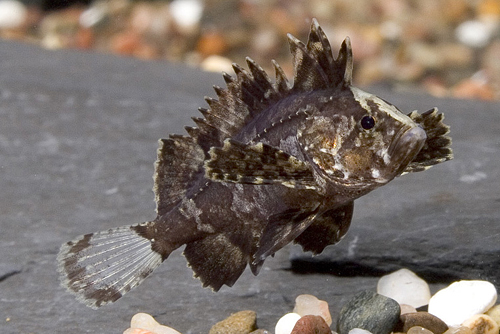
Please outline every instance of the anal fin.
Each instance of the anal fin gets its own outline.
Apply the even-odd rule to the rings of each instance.
[[[277,148],[262,143],[252,144],[245,144],[229,139],[225,139],[223,148],[214,147],[210,151],[210,159],[205,162],[205,176],[209,179],[216,181],[258,185],[263,184],[280,184],[291,188],[306,189],[316,189],[316,184],[312,170],[308,163],[304,162],[285,152]]]
[[[232,286],[243,272],[249,260],[248,239],[243,238],[243,236],[223,234],[217,234],[215,235],[210,235],[202,239],[187,244],[184,253],[189,265],[194,272],[196,277],[200,279],[204,287],[210,286],[213,290],[218,291],[224,285]]]

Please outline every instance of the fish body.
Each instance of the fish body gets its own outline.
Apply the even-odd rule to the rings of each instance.
[[[256,276],[265,259],[290,242],[298,243],[307,251],[320,254],[325,247],[336,243],[345,235],[351,222],[354,200],[407,172],[420,171],[452,158],[448,126],[442,123],[443,116],[434,109],[422,114],[415,112],[405,115],[390,103],[352,86],[352,52],[348,38],[342,44],[337,58],[333,57],[328,40],[314,19],[307,45],[289,36],[295,71],[293,86],[289,83],[281,68],[275,62],[276,80],[271,81],[265,71],[251,59],[247,59],[248,71],[234,64],[235,78],[224,73],[227,88],[214,87],[219,99],[206,98],[209,108],[200,110],[204,117],[193,119],[198,127],[187,127],[188,136],[174,135],[160,141],[154,177],[157,217],[152,221],[85,235],[62,245],[58,258],[62,284],[90,307],[97,307],[114,301],[139,284],[177,248],[186,245],[184,254],[190,266],[203,285],[218,290],[224,285],[232,286],[248,266]]]

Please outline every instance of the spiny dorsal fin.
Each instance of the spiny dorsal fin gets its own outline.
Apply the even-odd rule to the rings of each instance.
[[[275,82],[273,83],[266,72],[250,58],[246,59],[248,71],[236,64],[232,66],[237,77],[233,78],[226,73],[222,74],[228,88],[214,87],[219,100],[208,98],[206,99],[210,109],[201,109],[205,119],[204,126],[197,131],[190,129],[190,133],[202,147],[222,146],[224,139],[233,137],[252,119],[264,110],[268,109],[280,100],[292,95],[308,92],[313,90],[334,89],[341,89],[350,85],[352,80],[352,50],[348,37],[342,44],[337,59],[334,59],[329,41],[317,21],[313,19],[307,45],[290,35],[288,37],[293,60],[294,74],[293,86],[289,84],[288,80],[281,67],[273,60],[273,65],[275,69]],[[218,132],[214,134],[213,130],[217,128]],[[196,119],[196,123],[200,124],[200,120]]]

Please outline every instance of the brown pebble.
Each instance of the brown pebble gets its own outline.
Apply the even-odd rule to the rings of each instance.
[[[248,310],[244,311],[241,311],[233,314],[224,320],[217,323],[211,328],[209,334],[248,334],[255,330],[256,330],[256,313],[253,311]]]
[[[419,326],[425,328],[429,330],[435,334],[441,334],[448,330],[448,326],[442,320],[435,316],[427,312],[416,312],[410,313],[402,314],[400,318],[401,320],[400,329],[398,326],[397,330],[403,332],[407,332],[412,327]]]
[[[419,326],[415,326],[408,329],[407,334],[432,334],[433,332],[423,327]]]
[[[477,314],[464,321],[462,325],[470,328],[472,333],[473,334],[499,334],[499,327],[495,321],[489,316],[485,314]]]
[[[292,330],[291,334],[330,334],[331,332],[330,328],[326,322],[321,316],[311,315],[305,315],[299,319]]]

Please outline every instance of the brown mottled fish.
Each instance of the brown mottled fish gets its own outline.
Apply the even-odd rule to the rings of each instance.
[[[353,201],[404,173],[424,170],[435,164],[452,159],[451,139],[446,136],[450,128],[442,123],[443,115],[433,109],[421,114],[415,112],[405,115],[390,103],[352,86],[352,52],[349,39],[343,41],[337,59],[333,57],[329,42],[317,22],[313,20],[307,45],[288,35],[294,66],[294,81],[290,84],[280,66],[275,61],[276,79],[272,82],[266,72],[251,59],[247,59],[248,71],[234,64],[235,77],[223,74],[227,88],[214,87],[219,99],[205,98],[210,109],[199,109],[205,118],[194,118],[197,127],[187,127],[188,136],[176,135],[160,140],[154,178],[157,215],[152,221],[85,235],[62,245],[58,257],[62,284],[87,305],[95,308],[114,301],[139,284],[176,249],[186,244],[184,254],[190,266],[203,285],[218,290],[224,285],[232,286],[248,265],[256,276],[265,259],[292,241],[301,245],[306,252],[321,253],[326,246],[337,243],[348,230],[353,212]]]

